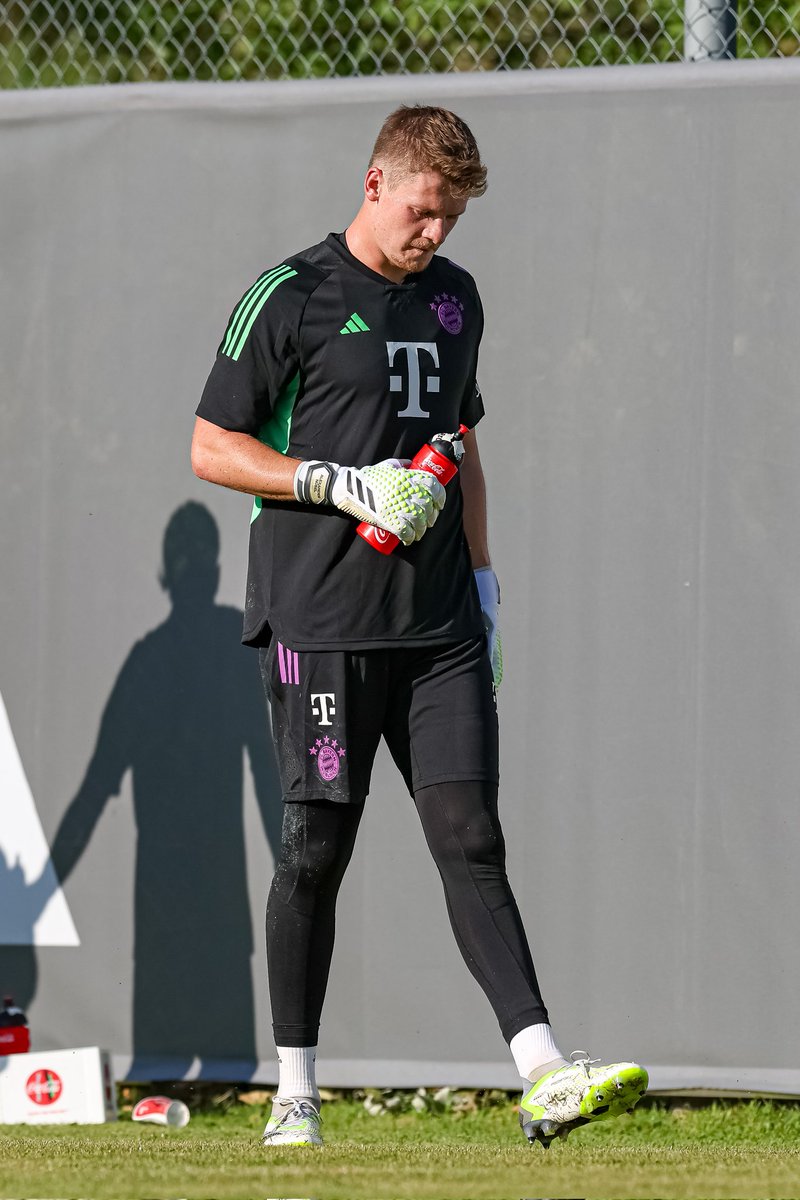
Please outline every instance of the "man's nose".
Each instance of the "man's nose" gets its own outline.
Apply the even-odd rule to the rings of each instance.
[[[445,239],[445,224],[444,219],[439,218],[435,219],[430,219],[427,224],[424,233],[425,238],[436,245],[440,245]]]

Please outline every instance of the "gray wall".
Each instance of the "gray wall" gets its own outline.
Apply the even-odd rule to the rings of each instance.
[[[506,678],[501,690],[503,808],[511,871],[558,1038],[565,1048],[644,1061],[656,1086],[800,1091],[796,935],[800,849],[800,579],[796,325],[800,302],[800,63],[611,69],[306,84],[141,86],[0,95],[2,442],[0,690],[44,832],[50,844],[69,809],[60,849],[75,865],[63,889],[81,945],[0,945],[0,983],[28,1002],[36,1048],[100,1043],[114,1052],[119,1073],[275,1079],[260,934],[279,808],[253,657],[234,643],[244,578],[249,501],[194,480],[187,459],[194,408],[231,306],[261,269],[347,223],[358,203],[365,159],[380,120],[399,100],[447,103],[471,122],[489,163],[491,187],[454,232],[448,252],[476,274],[488,312],[481,376],[488,412],[480,437],[490,488],[493,553],[502,586]],[[330,1084],[516,1084],[490,1009],[460,962],[410,800],[382,757],[359,845],[340,900],[340,930],[321,1042],[320,1078]],[[207,507],[221,534],[221,580],[215,601],[175,606],[158,581],[163,533],[172,513],[189,498]],[[8,786],[1,841],[6,926],[33,924],[48,896],[32,851],[16,863]]]

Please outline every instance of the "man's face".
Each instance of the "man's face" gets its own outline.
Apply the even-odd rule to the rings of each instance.
[[[386,264],[386,274],[400,281],[408,273],[416,273],[425,269],[467,206],[467,198],[454,199],[439,173],[427,172],[406,177],[390,187],[385,176],[379,168],[371,167],[367,176],[367,196],[375,202],[372,210],[372,230],[376,248]]]

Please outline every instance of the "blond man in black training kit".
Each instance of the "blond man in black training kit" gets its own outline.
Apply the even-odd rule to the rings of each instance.
[[[336,896],[352,852],[379,740],[383,736],[412,796],[444,887],[452,928],[465,961],[493,1008],[521,1076],[533,1085],[523,1098],[520,1116],[525,1136],[544,1145],[578,1125],[630,1109],[647,1089],[647,1073],[634,1063],[601,1064],[585,1056],[568,1064],[554,1040],[519,913],[506,875],[504,844],[498,817],[498,735],[494,688],[503,669],[497,630],[499,590],[487,547],[484,480],[474,431],[484,411],[476,374],[484,315],[474,281],[465,270],[436,253],[473,198],[486,190],[486,172],[470,129],[453,113],[435,107],[402,107],[389,116],[379,133],[365,177],[363,203],[349,227],[264,272],[234,308],[198,408],[191,458],[197,476],[254,496],[243,641],[257,649],[271,714],[285,804],[282,846],[267,905],[266,934],[273,1026],[280,1066],[278,1091],[263,1137],[265,1145],[321,1144],[319,1092],[314,1074],[319,1026],[333,948]],[[424,442],[468,429],[452,448],[463,456],[458,474],[445,488],[433,474],[407,466]],[[384,555],[357,534],[360,521],[397,535],[401,545]]]

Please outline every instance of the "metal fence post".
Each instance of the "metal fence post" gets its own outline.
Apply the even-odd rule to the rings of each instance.
[[[699,61],[711,59],[732,59],[736,57],[737,14],[737,0],[685,0],[684,17],[685,32],[684,41],[684,56],[687,61]]]

